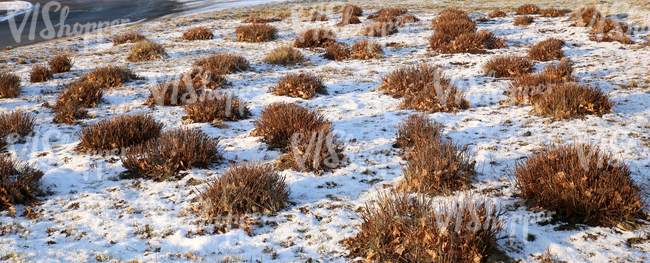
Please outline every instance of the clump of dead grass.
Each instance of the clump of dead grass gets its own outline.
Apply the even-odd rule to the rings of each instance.
[[[561,62],[550,64],[545,66],[541,72],[533,74],[524,74],[516,76],[510,84],[510,87],[508,93],[509,95],[517,105],[521,105],[532,104],[539,100],[544,94],[551,91],[553,87],[562,83],[568,82],[574,80],[571,78],[572,70],[572,65],[567,62]]]
[[[362,35],[367,36],[379,37],[383,37],[394,34],[398,32],[398,27],[397,23],[391,22],[382,22],[376,21],[367,24],[362,28],[361,33]]]
[[[17,98],[21,91],[20,81],[20,77],[14,74],[5,72],[0,72],[0,98]]]
[[[185,106],[186,115],[182,119],[187,119],[193,122],[206,123],[216,123],[222,121],[236,121],[249,118],[251,114],[247,104],[236,96],[235,95],[222,92],[206,91],[205,96],[193,103],[187,104]]]
[[[316,93],[321,94],[328,94],[325,86],[321,77],[307,73],[302,73],[298,74],[294,73],[290,73],[281,79],[276,86],[270,89],[272,94],[280,96],[288,96],[296,98],[311,99]]]
[[[56,74],[70,71],[74,63],[71,59],[70,56],[64,54],[62,55],[57,55],[51,58],[48,63],[52,73]]]
[[[209,28],[201,26],[199,27],[195,27],[188,30],[184,32],[181,38],[181,39],[186,40],[206,40],[213,39],[213,34]]]
[[[267,23],[280,21],[283,19],[279,17],[274,17],[268,18],[268,17],[250,16],[252,17],[248,17],[243,20],[242,19],[242,23]]]
[[[124,179],[137,178],[144,178],[156,181],[164,181],[178,175],[178,172],[195,168],[208,168],[210,164],[220,161],[223,150],[219,145],[220,137],[212,137],[206,134],[199,129],[192,129],[180,128],[165,132],[156,138],[130,148],[122,158],[123,167],[128,169],[119,176]]]
[[[328,21],[328,19],[326,15],[318,13],[319,12],[315,12],[311,14],[310,21],[314,22],[319,21]]]
[[[575,11],[571,14],[570,18],[575,21],[574,26],[578,26],[585,27],[590,26],[594,24],[598,21],[601,20],[602,16],[600,12],[593,7],[584,7]]]
[[[204,72],[209,72],[213,74],[229,74],[247,70],[250,68],[250,64],[248,60],[243,56],[238,54],[224,53],[215,53],[195,61],[194,66],[203,69]]]
[[[505,17],[507,15],[504,11],[498,10],[494,10],[496,11],[493,11],[488,14],[488,18],[492,18]]]
[[[323,57],[330,60],[336,60],[338,61],[348,59],[350,58],[351,53],[350,49],[346,44],[342,43],[334,43],[326,48]]]
[[[549,9],[542,9],[540,12],[540,16],[543,17],[562,17],[567,14],[566,13],[566,12],[562,10],[551,8],[547,8]]]
[[[313,130],[303,130],[292,135],[291,139],[291,143],[285,150],[285,154],[281,155],[277,162],[277,166],[279,170],[292,169],[299,172],[313,172],[320,173],[333,170],[342,166],[345,156],[343,153],[345,147],[338,135],[334,134],[333,129],[330,125],[322,125],[319,129]]]
[[[533,69],[534,63],[526,57],[522,57],[513,55],[502,55],[498,56],[491,57],[484,65],[483,70],[485,74],[499,78],[510,77],[514,77],[523,74],[530,73]]]
[[[539,6],[532,4],[526,4],[519,6],[516,10],[516,14],[519,15],[531,15],[538,14],[540,13],[540,9]]]
[[[335,43],[336,42],[335,38],[335,34],[333,31],[323,28],[317,29],[310,29],[302,32],[296,37],[294,42],[294,46],[300,48],[326,47]]]
[[[269,145],[269,148],[285,148],[290,145],[292,136],[297,133],[307,131],[318,131],[330,126],[330,122],[318,111],[311,111],[304,107],[291,103],[274,103],[265,107],[261,112],[259,118],[253,121],[255,128],[251,135],[256,136],[263,136],[262,140]]]
[[[525,15],[527,16],[518,16],[514,21],[514,25],[521,26],[525,26],[529,25],[534,21],[533,17],[529,16]]]
[[[646,217],[644,210],[647,206],[647,201],[642,195],[642,188],[632,180],[630,168],[621,161],[615,160],[612,154],[604,151],[597,146],[585,144],[556,144],[548,146],[522,161],[516,163],[511,175],[515,180],[515,185],[521,192],[521,196],[534,204],[551,211],[556,211],[563,220],[595,226],[613,227],[620,223]]]
[[[30,74],[30,81],[34,83],[41,82],[45,82],[52,78],[53,77],[53,73],[48,66],[47,66],[43,64],[36,64],[31,67]]]
[[[354,17],[362,16],[363,10],[359,7],[355,5],[345,5],[341,10],[341,11],[344,17],[345,15],[352,16],[356,16]]]
[[[274,40],[277,36],[277,28],[271,25],[263,23],[257,23],[259,24],[243,25],[238,27],[235,31],[236,36],[238,41],[249,42],[253,43],[262,42],[266,42]]]
[[[108,152],[111,154],[123,154],[126,149],[130,147],[158,137],[159,137],[164,125],[162,122],[147,114],[137,114],[133,115],[124,115],[112,118],[102,120],[99,122],[83,128],[75,134],[80,139],[80,143],[75,148],[78,152],[94,154]]]
[[[132,47],[129,55],[127,58],[127,60],[134,62],[148,61],[157,59],[163,57],[165,54],[164,48],[159,44],[153,41],[147,40],[142,40],[135,43]]]
[[[55,123],[75,124],[76,120],[84,118],[87,116],[87,110],[84,108],[89,108],[96,107],[103,96],[103,87],[96,83],[83,81],[77,81],[66,86],[53,107],[55,114],[53,121]]]
[[[397,128],[396,141],[393,146],[399,148],[412,148],[418,143],[423,140],[433,140],[435,141],[440,140],[442,134],[445,126],[437,122],[425,114],[411,114],[400,122]]]
[[[106,89],[114,88],[122,86],[125,83],[139,78],[130,69],[123,67],[110,65],[103,67],[98,67],[91,71],[85,74],[81,77],[81,81],[86,82],[90,82],[100,86]]]
[[[464,11],[456,9],[449,8],[441,11],[439,15],[432,21],[432,25],[434,32],[429,39],[430,44],[429,49],[444,53],[455,53],[476,52],[483,49],[492,49],[505,47],[505,39],[496,38],[493,33],[485,31],[476,32],[477,26]]]
[[[601,116],[604,114],[613,112],[611,109],[613,104],[609,99],[607,95],[602,92],[599,88],[573,83],[565,83],[553,87],[550,92],[546,92],[539,100],[534,103],[533,114],[540,116],[550,116],[556,119],[567,119],[580,118],[586,115],[596,115]]]
[[[380,58],[382,53],[383,53],[383,49],[380,44],[366,39],[353,43],[350,49],[350,57],[354,59],[361,59],[363,60]]]
[[[124,33],[116,35],[108,40],[114,43],[114,45],[118,45],[126,43],[135,43],[146,39],[147,38],[138,33],[134,32],[126,32],[128,33]]]
[[[28,136],[33,133],[35,125],[35,117],[33,114],[20,111],[10,111],[12,112],[0,113],[0,152],[5,150],[8,143],[17,143],[22,141],[22,139]]]
[[[12,207],[12,205],[17,204],[29,205],[38,201],[37,195],[43,195],[42,191],[39,188],[44,173],[21,161],[13,158],[6,154],[0,154],[0,211],[6,210]]]
[[[272,64],[281,65],[293,65],[304,61],[304,57],[300,50],[294,48],[290,46],[281,46],[283,47],[278,47],[274,49],[270,52],[267,55],[262,61]]]
[[[562,50],[562,46],[565,42],[562,40],[555,38],[549,38],[538,43],[532,46],[528,53],[528,58],[535,60],[542,61],[559,60],[564,57],[564,53]]]

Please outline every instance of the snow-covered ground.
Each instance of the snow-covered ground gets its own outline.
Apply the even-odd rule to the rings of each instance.
[[[363,25],[334,26],[341,16],[326,12],[330,20],[325,22],[303,22],[298,11],[285,21],[273,23],[279,30],[279,39],[266,43],[243,43],[230,40],[241,20],[232,18],[243,13],[271,14],[306,7],[319,8],[343,3],[286,3],[183,16],[93,35],[57,40],[0,52],[1,69],[21,75],[24,92],[18,99],[0,99],[0,111],[22,110],[33,112],[39,120],[33,141],[13,146],[9,151],[44,170],[43,187],[50,193],[37,208],[39,219],[28,219],[22,216],[24,208],[18,205],[15,218],[0,212],[0,256],[26,262],[82,262],[91,261],[138,262],[195,260],[211,262],[230,256],[244,261],[321,262],[347,262],[347,250],[339,244],[342,239],[355,235],[359,220],[354,212],[379,191],[400,181],[402,160],[392,146],[397,124],[412,111],[396,109],[400,101],[377,91],[381,76],[401,66],[423,62],[442,66],[454,82],[465,90],[473,108],[456,113],[437,113],[429,115],[446,126],[445,136],[469,146],[478,164],[478,177],[473,191],[484,194],[508,211],[510,237],[499,242],[500,248],[513,258],[531,262],[548,248],[562,260],[569,262],[647,262],[650,242],[626,246],[627,239],[650,236],[647,226],[631,232],[616,228],[586,227],[574,230],[555,230],[558,225],[536,223],[548,219],[543,212],[527,211],[508,177],[508,171],[517,160],[550,143],[575,142],[594,142],[629,163],[635,181],[648,188],[650,168],[650,47],[641,45],[640,35],[633,36],[637,44],[599,43],[588,40],[586,28],[570,27],[567,18],[536,18],[532,26],[514,27],[512,11],[507,17],[479,23],[479,27],[507,39],[508,47],[485,54],[437,54],[428,50],[428,38],[432,33],[430,22],[438,10],[422,8],[409,10],[423,21],[400,28],[399,34],[373,39],[386,47],[383,59],[334,61],[324,60],[318,50],[301,50],[308,60],[303,66],[272,66],[261,61],[270,50],[281,45],[290,45],[299,31],[323,26],[334,29],[340,42],[350,43],[364,38],[358,33]],[[296,102],[324,113],[347,144],[345,153],[351,160],[346,167],[319,176],[311,173],[283,172],[292,189],[290,208],[260,219],[251,236],[237,228],[223,234],[200,234],[199,228],[212,233],[213,226],[196,225],[201,221],[191,211],[197,205],[194,191],[228,167],[226,163],[208,169],[193,169],[178,181],[119,180],[117,176],[123,169],[119,158],[80,155],[72,151],[79,141],[73,134],[82,127],[108,117],[125,114],[148,113],[165,122],[166,128],[196,127],[214,136],[221,136],[226,158],[233,161],[254,160],[273,162],[280,156],[250,134],[253,120],[264,106],[277,101]],[[531,45],[552,36],[567,41],[563,49],[567,58],[574,63],[574,74],[581,82],[600,87],[615,102],[614,113],[567,121],[554,121],[529,114],[531,108],[500,104],[509,81],[482,76],[482,64],[492,56],[502,54],[525,55]],[[227,90],[248,101],[253,113],[251,120],[227,123],[227,128],[217,128],[207,124],[183,124],[183,107],[150,107],[142,105],[149,95],[148,88],[156,83],[188,71],[195,59],[213,52],[237,52],[248,58],[254,69],[227,76],[233,85]],[[41,103],[53,103],[64,86],[96,66],[125,65],[144,78],[108,92],[99,108],[90,109],[91,118],[78,125],[52,124],[53,113]],[[268,91],[284,74],[303,71],[324,77],[329,93],[307,100],[271,95]],[[164,46],[169,57],[150,62],[133,63],[126,60],[131,44],[115,46],[103,39],[114,33],[134,29]],[[61,50],[70,53],[76,62],[71,73],[57,75],[52,81],[34,84],[29,82],[29,63],[42,63]],[[204,41],[181,41],[184,30],[197,25],[208,26],[215,34],[215,39]],[[470,11],[472,17],[486,16],[487,11]],[[546,63],[538,63],[534,68],[539,71]],[[365,7],[365,14],[376,11]]]

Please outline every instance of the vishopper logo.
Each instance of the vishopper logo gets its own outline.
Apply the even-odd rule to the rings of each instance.
[[[39,16],[42,17],[45,28],[39,32],[39,36],[44,39],[49,40],[56,38],[65,37],[79,36],[87,33],[94,32],[99,35],[103,34],[103,29],[111,27],[122,26],[131,21],[128,19],[117,19],[112,21],[88,22],[84,24],[76,23],[73,25],[66,24],[66,20],[69,14],[70,10],[69,6],[63,6],[58,1],[49,2],[42,6],[37,2],[32,9],[26,13],[19,25],[16,22],[15,16],[8,19],[9,26],[13,37],[16,43],[21,43],[24,30],[27,23],[31,19],[30,29],[28,39],[33,41],[36,37],[36,28]],[[59,12],[59,19],[58,23],[54,24],[50,16],[50,12]]]

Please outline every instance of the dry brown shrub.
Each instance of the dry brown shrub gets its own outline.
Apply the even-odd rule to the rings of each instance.
[[[270,89],[272,94],[280,96],[288,96],[296,98],[310,99],[317,93],[327,95],[328,93],[321,77],[307,73],[302,73],[298,74],[294,73],[290,73],[281,79],[276,86]]]
[[[322,28],[317,29],[311,29],[301,32],[296,38],[294,42],[294,46],[300,48],[323,47],[327,47],[332,44],[336,43],[335,37],[335,33],[330,30]]]
[[[251,114],[247,104],[234,95],[222,92],[206,91],[204,98],[196,101],[196,102],[185,105],[186,116],[182,119],[188,119],[194,122],[207,123],[225,121],[236,121],[249,118]]]
[[[561,145],[550,145],[533,154],[524,161],[516,163],[511,175],[515,180],[515,185],[521,192],[522,197],[543,208],[552,211],[556,211],[563,220],[595,226],[613,227],[622,222],[634,220],[647,217],[644,211],[647,207],[647,200],[643,197],[641,186],[637,185],[630,176],[631,172],[626,164],[621,161],[615,160],[611,153],[606,152],[593,145],[577,144],[565,144]]]
[[[146,39],[144,36],[138,33],[133,32],[129,32],[127,33],[119,34],[114,36],[110,39],[108,40],[114,43],[114,45],[118,45],[126,43],[135,43]]]
[[[344,16],[348,15],[349,16],[356,16],[354,17],[362,16],[363,10],[359,7],[355,5],[347,5],[341,9],[341,11],[343,15]]]
[[[494,10],[496,11],[493,11],[488,14],[488,18],[492,18],[505,17],[507,15],[504,11],[498,10]]]
[[[590,34],[589,38],[591,41],[602,42],[611,42],[615,41],[619,42],[623,44],[633,44],[634,42],[627,36],[623,33],[615,31],[610,31],[609,33],[601,34]]]
[[[8,143],[15,143],[22,142],[24,137],[29,136],[33,132],[35,125],[35,117],[33,114],[20,111],[11,111],[13,112],[0,113],[0,151],[3,151]]]
[[[14,74],[5,72],[0,72],[0,98],[17,98],[21,91],[20,81],[20,77]]]
[[[281,170],[292,169],[299,172],[315,172],[321,174],[322,172],[331,171],[342,166],[345,156],[343,153],[345,146],[338,135],[334,134],[330,125],[322,125],[319,130],[304,130],[293,134],[291,138],[291,143],[287,148],[285,153],[277,160],[277,167]]]
[[[93,82],[78,81],[70,84],[66,87],[58,98],[56,103],[53,107],[55,114],[53,121],[55,123],[60,123],[75,124],[77,119],[81,119],[86,117],[88,111],[84,108],[89,108],[96,107],[103,96],[103,87]]]
[[[570,119],[583,117],[586,115],[596,115],[601,116],[604,114],[613,112],[611,109],[613,104],[609,99],[607,95],[602,92],[599,88],[573,83],[565,83],[554,87],[551,91],[546,93],[538,100],[534,104],[533,114],[540,116],[551,116],[557,119]]]
[[[102,120],[99,122],[85,127],[78,131],[75,135],[80,139],[80,143],[74,148],[79,152],[93,154],[102,154],[107,152],[111,154],[123,154],[127,148],[155,138],[159,137],[164,125],[161,121],[157,121],[151,115],[141,114],[125,115]]]
[[[529,16],[518,16],[514,21],[514,25],[521,26],[525,26],[529,25],[534,21],[533,17]]]
[[[200,195],[206,205],[204,211],[208,217],[213,218],[232,215],[241,215],[251,213],[271,213],[276,212],[288,206],[288,198],[291,192],[289,185],[285,182],[285,177],[279,174],[272,165],[255,162],[244,162],[231,165],[230,167],[214,179],[210,181]]]
[[[272,64],[281,65],[291,65],[303,62],[304,61],[304,57],[301,52],[301,51],[290,46],[281,46],[283,47],[278,47],[274,49],[270,52],[267,55],[262,61]]]
[[[455,38],[463,34],[475,33],[477,29],[477,25],[474,21],[462,19],[451,19],[444,17],[438,17],[432,21],[432,26],[435,34],[442,34],[451,38]]]
[[[191,129],[181,128],[164,132],[161,136],[130,148],[122,158],[123,167],[128,169],[119,176],[124,179],[137,178],[145,178],[157,181],[164,181],[178,174],[179,171],[188,170],[194,167],[199,168],[208,168],[211,163],[218,162],[222,157],[222,149],[219,145],[220,137],[212,137],[206,134],[199,129]]]
[[[377,198],[366,203],[365,208],[360,211],[361,225],[355,237],[345,239],[342,244],[350,250],[349,258],[363,257],[369,262],[445,262],[472,263],[485,261],[488,256],[493,253],[497,246],[497,241],[505,237],[505,212],[485,199],[471,195],[440,203],[422,195],[413,196],[404,194],[392,194],[381,192]]]
[[[362,28],[361,33],[362,35],[367,36],[382,37],[394,34],[398,32],[398,28],[397,23],[389,22],[379,22],[375,21],[367,24]]]
[[[367,17],[367,19],[373,19],[377,21],[380,20],[385,22],[392,21],[398,17],[407,13],[409,11],[405,8],[383,8],[376,13]]]
[[[326,15],[318,13],[319,12],[315,12],[311,15],[310,20],[310,21],[314,22],[319,21],[328,21],[328,19]]]
[[[470,102],[464,98],[464,93],[452,84],[450,84],[445,86],[429,85],[413,96],[405,98],[405,99],[399,106],[400,109],[411,109],[429,113],[440,112],[456,112],[459,110],[470,109]]]
[[[64,72],[68,72],[72,67],[74,63],[69,56],[64,54],[65,55],[58,55],[51,58],[48,63],[51,70],[54,74],[62,73]]]
[[[382,53],[383,53],[383,49],[380,44],[375,42],[366,39],[354,43],[351,47],[350,53],[350,57],[354,59],[361,59],[363,60],[380,58]]]
[[[334,43],[326,48],[323,57],[330,60],[338,60],[336,61],[344,60],[350,58],[350,49],[346,44],[342,43]]]
[[[138,79],[138,76],[129,69],[124,67],[110,65],[105,67],[99,67],[85,74],[80,79],[85,82],[91,82],[102,87],[102,88],[107,89],[118,87],[122,86],[123,84],[132,80]]]
[[[133,62],[148,61],[163,57],[165,54],[164,48],[159,44],[155,42],[148,40],[142,40],[135,43],[132,47],[129,55],[126,59]]]
[[[407,15],[400,16],[398,22],[402,24],[413,23],[419,22],[420,20],[419,18],[411,14],[407,14]]]
[[[472,53],[474,52],[481,53],[480,50],[501,48],[505,47],[505,39],[495,37],[493,33],[485,31],[479,31],[481,32],[463,34],[453,39],[447,36],[435,33],[430,38],[430,49],[443,53]]]
[[[444,9],[439,12],[439,16],[435,19],[434,19],[432,24],[435,24],[442,21],[447,20],[466,20],[471,21],[471,19],[467,13],[465,11],[453,8],[448,8]]]
[[[255,24],[239,26],[235,31],[238,41],[249,42],[254,43],[271,41],[275,39],[277,35],[277,28],[273,26],[266,24]]]
[[[614,31],[619,32],[625,34],[629,29],[628,25],[626,23],[617,21],[607,18],[603,19],[601,19],[592,25],[592,30],[590,30],[594,33],[607,33],[611,31]]]
[[[283,19],[279,17],[265,18],[267,17],[251,16],[253,17],[248,17],[243,20],[242,19],[242,23],[267,23],[280,21]]]
[[[41,183],[41,179],[44,174],[42,171],[38,170],[23,162],[13,158],[6,154],[0,154],[0,211],[8,210],[14,204],[30,205],[38,201],[36,195],[43,195],[43,194],[39,187]]]
[[[259,118],[253,121],[255,128],[251,135],[254,136],[263,136],[262,140],[269,145],[269,148],[285,148],[290,145],[292,136],[297,133],[307,131],[315,131],[322,130],[323,127],[330,127],[330,122],[326,120],[324,116],[317,111],[311,111],[308,109],[292,103],[274,103],[265,107],[261,112]]]
[[[193,86],[195,90],[210,89],[217,89],[222,88],[229,83],[224,75],[216,73],[214,73],[211,71],[195,66],[190,72],[187,72],[181,76],[182,85],[189,85]]]
[[[174,81],[173,79],[164,81],[150,88],[150,95],[144,105],[154,106],[152,105],[165,106],[177,106],[189,104],[194,102],[193,99],[198,99],[205,91],[201,85],[196,86],[186,81],[191,79],[181,77],[181,79]]]
[[[547,8],[549,9],[543,9],[540,11],[541,17],[561,17],[565,15],[566,13],[565,11],[557,9],[551,8]]]
[[[562,50],[562,46],[565,42],[562,40],[555,38],[549,38],[538,43],[532,46],[528,53],[528,58],[535,60],[542,61],[559,60],[564,57],[564,53]]]
[[[201,26],[199,27],[195,27],[188,30],[184,32],[181,38],[181,39],[186,40],[206,40],[213,39],[213,35],[210,29],[209,29],[205,27]]]
[[[576,26],[580,26],[585,27],[590,26],[594,24],[598,21],[601,20],[602,16],[600,12],[593,7],[584,7],[580,9],[571,14],[571,19],[576,21],[574,25]]]
[[[396,141],[393,146],[399,148],[411,148],[416,144],[423,140],[430,140],[439,141],[444,130],[444,126],[425,114],[411,114],[400,122],[397,128]]]
[[[532,104],[539,100],[546,92],[551,92],[554,86],[567,82],[572,81],[571,75],[573,70],[571,64],[566,62],[547,64],[541,72],[534,74],[523,74],[515,77],[511,83],[508,93],[513,100],[518,105]]]
[[[49,79],[53,77],[53,73],[49,68],[49,67],[43,64],[36,64],[31,67],[30,74],[30,81],[35,83],[38,82],[45,82]]]
[[[529,15],[538,14],[540,13],[540,9],[539,6],[532,4],[527,4],[519,6],[516,10],[516,14],[519,15]]]
[[[483,69],[484,73],[498,78],[510,77],[514,77],[523,74],[529,73],[533,71],[534,62],[530,60],[526,57],[522,57],[513,55],[501,55],[499,56],[495,56],[491,58],[484,64]]]
[[[243,56],[238,54],[222,53],[215,53],[195,61],[194,66],[200,68],[202,68],[205,72],[209,71],[214,74],[229,74],[247,70],[251,67],[250,66],[249,61]]]
[[[358,17],[354,16],[344,15],[342,18],[341,22],[340,22],[335,25],[340,26],[341,26],[349,24],[360,24],[361,22]]]

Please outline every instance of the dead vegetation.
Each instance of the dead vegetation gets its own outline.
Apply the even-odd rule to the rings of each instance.
[[[18,143],[22,142],[24,138],[32,134],[33,133],[36,122],[35,116],[33,114],[20,111],[12,111],[10,112],[0,113],[0,156],[5,149],[8,143]]]
[[[328,21],[328,19],[326,15],[318,13],[319,12],[315,12],[311,15],[310,20],[310,21],[314,22],[319,21]]]
[[[301,51],[290,46],[281,46],[283,47],[278,47],[274,49],[270,52],[267,55],[262,61],[272,64],[281,65],[293,65],[304,61],[304,57],[301,52]]]
[[[0,72],[0,98],[17,98],[21,91],[20,78],[14,74],[5,72]]]
[[[270,89],[270,92],[275,95],[282,96],[288,96],[296,98],[310,99],[317,93],[326,95],[328,94],[322,78],[308,73],[290,73],[281,79],[276,86]]]
[[[562,17],[567,14],[566,13],[566,12],[562,10],[551,8],[547,8],[549,9],[542,9],[540,12],[540,16],[543,17]]]
[[[316,29],[310,29],[302,32],[296,37],[294,42],[294,46],[300,48],[326,47],[335,43],[335,33],[329,29],[321,28]]]
[[[71,69],[74,63],[71,59],[70,56],[64,54],[62,55],[57,55],[51,58],[48,63],[52,73],[57,74],[67,72]]]
[[[193,122],[204,123],[216,123],[222,121],[236,121],[249,118],[251,113],[246,103],[233,94],[217,91],[206,91],[204,98],[200,99],[193,103],[186,104],[185,109],[186,115],[182,118]]]
[[[206,27],[201,27],[203,26],[199,27],[195,27],[188,30],[184,32],[181,38],[181,39],[186,40],[206,40],[213,39],[213,35],[211,31]]]
[[[347,16],[353,16],[355,17],[362,16],[363,10],[359,7],[355,5],[345,5],[341,10],[343,16],[349,15]]]
[[[529,16],[518,16],[514,21],[514,25],[521,26],[525,26],[529,25],[534,21],[533,17]]]
[[[127,58],[127,60],[134,62],[148,61],[157,59],[163,57],[165,54],[164,48],[159,44],[155,42],[148,40],[142,40],[135,43],[131,48],[130,54]]]
[[[282,18],[278,17],[268,17],[250,16],[252,17],[248,17],[243,20],[242,19],[242,23],[268,23],[273,22],[282,21]]]
[[[75,134],[81,142],[76,146],[75,150],[82,153],[93,154],[102,154],[107,151],[110,154],[123,154],[125,149],[152,139],[159,137],[164,126],[162,122],[154,119],[151,115],[141,114],[125,115],[102,120],[99,122],[83,128]]]
[[[287,152],[280,156],[277,162],[277,167],[281,170],[292,169],[299,172],[315,172],[319,174],[323,172],[334,170],[342,166],[345,156],[343,153],[345,146],[338,135],[334,134],[333,128],[328,123],[315,130],[302,130],[298,133],[294,133],[291,138],[291,144],[284,150]]]
[[[565,42],[562,40],[555,38],[549,38],[538,43],[532,46],[528,53],[528,58],[533,60],[544,61],[559,60],[564,57],[564,53],[562,50],[562,46]]]
[[[76,124],[76,120],[84,118],[87,116],[87,110],[84,108],[89,108],[96,107],[103,96],[103,87],[93,82],[78,81],[70,84],[64,88],[63,92],[59,96],[56,103],[53,107],[55,114],[53,121],[55,123]]]
[[[607,95],[602,92],[599,88],[575,83],[565,83],[552,87],[551,91],[545,93],[539,100],[534,103],[533,114],[540,116],[550,116],[556,119],[567,119],[580,118],[586,115],[596,115],[601,116],[604,114],[613,112],[611,109],[613,104],[609,99]]]
[[[273,213],[281,210],[288,206],[288,198],[291,192],[289,185],[285,182],[285,177],[279,174],[272,165],[255,162],[244,162],[231,165],[230,167],[214,179],[209,182],[200,195],[205,203],[204,212],[210,218],[214,218],[232,215],[242,215],[252,213]]]
[[[425,114],[411,114],[400,122],[398,126],[394,147],[405,149],[414,147],[417,144],[424,140],[428,140],[439,141],[444,130],[444,125],[434,120]]]
[[[277,28],[273,26],[263,23],[259,23],[257,24],[245,25],[237,27],[235,31],[236,36],[238,41],[249,42],[251,43],[266,42],[274,40],[277,36]]]
[[[511,173],[515,181],[515,185],[521,192],[522,197],[539,206],[550,211],[556,211],[562,220],[594,226],[612,227],[622,222],[629,221],[634,221],[638,218],[646,218],[644,210],[647,206],[647,201],[642,197],[641,188],[630,177],[631,172],[626,164],[614,159],[611,153],[604,152],[598,146],[581,144],[564,144],[560,145],[551,145],[533,154],[524,161],[517,162]]]
[[[15,204],[29,205],[38,202],[37,195],[44,195],[39,188],[44,173],[19,160],[13,158],[6,154],[0,154],[0,212],[10,208]]]
[[[359,212],[361,223],[359,230],[355,237],[345,239],[342,244],[350,250],[349,258],[361,257],[376,262],[460,262],[464,263],[483,262],[496,248],[498,240],[504,237],[505,221],[505,212],[483,198],[471,196],[465,196],[458,200],[439,203],[422,195],[413,196],[402,194],[390,194],[381,191],[377,198],[366,203],[365,207]]]
[[[523,105],[532,104],[539,100],[544,94],[551,91],[554,86],[573,80],[571,76],[573,70],[571,64],[567,62],[561,62],[550,64],[545,66],[542,71],[534,74],[523,74],[515,77],[510,84],[508,94],[517,105]]]
[[[531,15],[538,14],[540,13],[540,9],[539,6],[532,4],[527,4],[519,6],[516,10],[516,14],[519,15]]]
[[[331,127],[330,122],[326,120],[322,114],[292,103],[274,103],[265,107],[261,112],[259,118],[253,121],[255,128],[251,135],[254,136],[263,136],[262,141],[268,144],[271,149],[281,148],[280,149],[286,148],[290,145],[292,136],[297,133],[308,131],[318,131],[323,129],[323,127]]]
[[[197,129],[179,128],[165,132],[156,138],[130,148],[122,158],[122,166],[127,169],[119,176],[124,179],[143,178],[158,181],[164,181],[178,175],[178,172],[195,168],[208,168],[210,164],[220,161],[222,157],[222,149],[219,145],[220,137],[212,137]]]
[[[382,22],[377,21],[368,23],[362,28],[361,33],[362,35],[367,36],[379,37],[383,37],[394,34],[398,32],[398,27],[396,23],[392,22]]]
[[[351,59],[361,59],[363,60],[380,58],[382,53],[383,53],[383,49],[380,44],[366,39],[359,41],[355,42],[351,47],[350,54]]]
[[[134,80],[138,79],[138,76],[133,73],[130,69],[123,67],[110,65],[105,67],[98,67],[91,71],[85,74],[81,77],[81,81],[93,83],[100,86],[104,89],[109,89],[113,88],[120,87],[125,83]]]
[[[488,14],[488,18],[494,18],[505,17],[507,15],[504,11],[498,10],[494,10],[496,11],[493,11]]]
[[[335,60],[339,61],[347,59],[349,59],[351,54],[350,48],[345,44],[343,43],[334,43],[326,48],[323,57],[330,60]]]
[[[194,66],[200,68],[205,72],[209,72],[212,74],[229,74],[247,70],[250,69],[250,64],[248,60],[243,56],[238,54],[224,53],[215,53],[208,56],[203,57],[199,60],[195,61]]]
[[[432,25],[434,32],[429,39],[429,49],[444,53],[471,53],[486,49],[493,49],[505,47],[505,39],[496,38],[491,32],[484,31],[476,32],[477,26],[464,11],[448,8],[440,12],[439,16],[432,21]]]
[[[114,45],[118,45],[126,43],[135,43],[146,39],[147,38],[138,33],[134,32],[126,32],[128,33],[124,33],[116,35],[108,40],[114,43]]]
[[[30,74],[30,81],[34,83],[41,82],[45,82],[52,78],[53,77],[53,73],[47,65],[41,64],[36,64],[31,67]]]
[[[483,66],[483,70],[486,75],[493,76],[498,78],[502,78],[515,77],[522,74],[526,74],[532,72],[534,64],[534,62],[530,61],[527,57],[523,57],[512,55],[501,55],[499,56],[494,56],[487,61]]]

